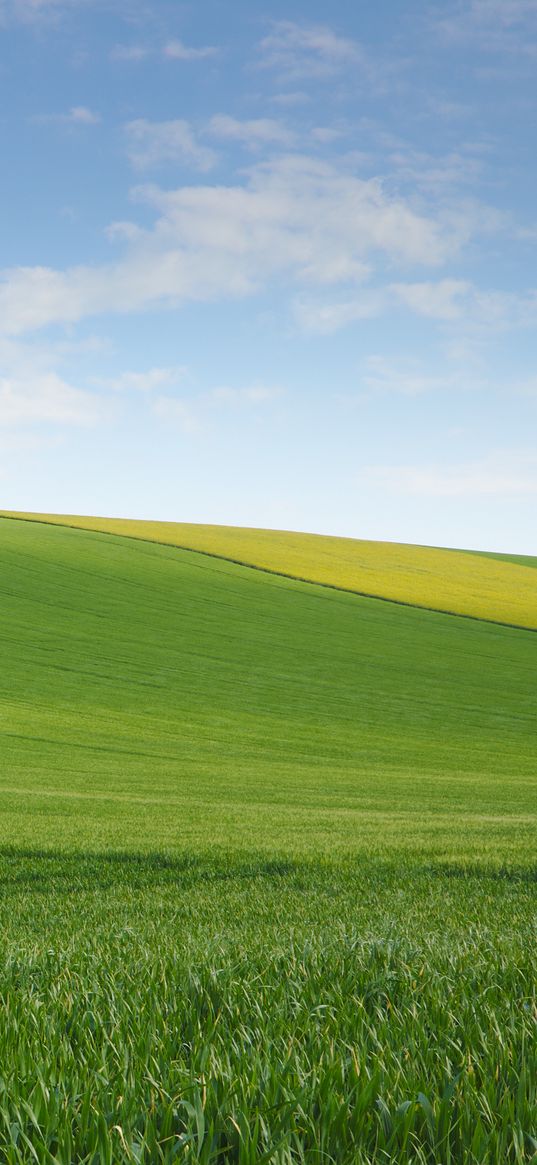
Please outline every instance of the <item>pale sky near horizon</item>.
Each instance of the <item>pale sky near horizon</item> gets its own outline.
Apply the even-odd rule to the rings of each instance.
[[[378,4],[225,0],[0,0],[2,270],[0,277],[0,508],[284,528],[388,540],[537,554],[536,175],[537,0],[387,0]]]

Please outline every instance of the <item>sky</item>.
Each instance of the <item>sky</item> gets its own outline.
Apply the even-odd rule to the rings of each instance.
[[[537,201],[537,0],[387,0],[374,4],[311,0],[0,0],[0,206],[0,508],[279,528],[402,542],[537,554]]]

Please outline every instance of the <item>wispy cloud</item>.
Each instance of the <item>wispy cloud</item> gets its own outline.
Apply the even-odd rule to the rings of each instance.
[[[143,371],[125,371],[114,377],[100,378],[94,377],[91,382],[100,387],[115,392],[125,392],[132,391],[148,393],[160,389],[165,385],[177,384],[186,375],[186,368],[179,366],[173,367],[156,367]]]
[[[270,404],[282,396],[284,391],[280,386],[267,385],[260,383],[245,386],[220,386],[192,395],[187,399],[173,395],[159,395],[154,402],[153,409],[155,415],[175,425],[186,434],[198,434],[219,423],[223,409],[227,412],[245,410],[251,413]]]
[[[105,234],[111,243],[133,243],[140,241],[144,238],[144,231],[138,224],[128,220],[120,220],[110,223],[105,230]]]
[[[294,316],[298,323],[308,331],[329,335],[356,322],[403,309],[442,325],[452,333],[479,342],[487,341],[491,335],[519,328],[534,327],[537,321],[537,291],[532,289],[519,293],[479,288],[469,281],[446,278],[435,281],[385,283],[381,288],[367,286],[351,296],[328,300],[301,296],[294,301]]]
[[[0,426],[11,427],[47,423],[66,425],[91,425],[102,419],[104,411],[98,396],[71,385],[52,371],[28,377],[14,377],[0,378]]]
[[[390,290],[393,295],[416,314],[438,320],[450,320],[459,319],[464,311],[468,309],[469,302],[474,294],[474,290],[468,281],[452,279],[444,279],[436,282],[428,281],[412,283],[397,283],[391,285]]]
[[[206,59],[216,56],[219,51],[218,47],[209,45],[197,47],[189,46],[179,39],[175,39],[166,43],[163,49],[164,56],[170,59],[187,62]]]
[[[86,106],[72,106],[69,111],[65,113],[47,114],[40,114],[35,116],[32,120],[37,123],[54,123],[75,126],[93,126],[99,124],[102,116]]]
[[[441,321],[459,321],[475,335],[534,326],[537,320],[537,291],[532,289],[525,292],[506,292],[494,289],[481,289],[468,281],[445,279],[435,283],[430,281],[391,285],[390,290],[395,297],[417,314]]]
[[[286,92],[279,92],[270,96],[271,103],[283,107],[294,107],[306,105],[311,101],[311,95],[301,90],[297,90]]]
[[[13,21],[30,24],[57,17],[62,11],[74,8],[79,4],[81,0],[0,0],[0,23]]]
[[[91,426],[111,418],[113,413],[111,406],[100,394],[82,386],[67,373],[63,373],[64,367],[74,362],[77,367],[83,361],[107,355],[107,341],[91,335],[81,339],[70,337],[54,343],[0,338],[0,426],[11,434],[13,430],[31,430],[33,426]]]
[[[206,130],[213,136],[222,140],[232,140],[237,141],[250,148],[268,145],[275,145],[287,147],[292,146],[295,140],[295,135],[281,122],[275,119],[267,118],[240,120],[224,114],[220,114],[212,117]]]
[[[330,144],[338,140],[345,135],[346,132],[343,128],[334,126],[315,126],[310,130],[310,135],[313,140],[323,145]]]
[[[274,22],[271,32],[259,43],[259,59],[261,67],[274,70],[289,79],[313,78],[328,79],[344,67],[363,62],[364,55],[360,45],[352,39],[338,35],[329,26],[299,24],[292,21],[284,20]]]
[[[159,122],[154,122],[144,119],[137,119],[126,124],[125,128],[128,156],[133,166],[139,169],[148,169],[170,163],[183,163],[203,172],[210,170],[216,162],[216,156],[214,151],[200,144],[197,140],[189,123],[181,119]]]
[[[471,150],[460,149],[444,154],[433,154],[410,147],[401,147],[392,151],[389,157],[390,165],[399,180],[412,184],[414,189],[422,189],[440,193],[456,187],[473,187],[481,178],[484,167],[483,149],[477,151],[475,144]]]
[[[80,266],[63,271],[40,267],[14,269],[0,274],[0,329],[14,334],[52,323],[71,322],[99,312],[135,311],[151,304],[226,298],[255,294],[277,279],[312,288],[349,288],[363,281],[370,267],[381,263],[433,267],[452,259],[466,233],[462,226],[413,209],[411,201],[389,193],[378,180],[365,180],[317,159],[293,155],[251,167],[243,184],[224,186],[185,186],[168,192],[153,186],[139,187],[136,197],[154,210],[157,216],[153,229],[128,232],[123,223],[126,252],[117,262],[101,266]],[[189,149],[190,137],[180,129],[175,149]],[[140,163],[147,155],[140,145]]]
[[[398,359],[389,359],[381,355],[373,355],[368,358],[362,378],[362,383],[368,394],[394,394],[410,397],[417,397],[425,394],[458,390],[462,387],[460,375],[432,373],[424,369],[419,361],[408,357],[402,357]]]
[[[336,301],[328,302],[302,297],[295,299],[293,306],[293,315],[299,326],[307,332],[322,335],[331,335],[343,328],[356,323],[374,318],[382,314],[386,307],[386,296],[382,290],[364,288],[356,295]],[[369,272],[364,264],[364,280]]]
[[[447,498],[506,497],[537,494],[537,457],[522,453],[515,456],[490,456],[480,460],[441,467],[436,465],[369,466],[359,474],[359,480],[366,484],[382,488],[387,494],[421,496],[429,498]]]
[[[208,45],[196,47],[187,45],[179,39],[174,39],[160,46],[136,43],[126,44],[118,44],[110,50],[110,59],[136,64],[150,57],[163,57],[171,61],[191,62],[202,61],[216,57],[221,50],[216,46]]]
[[[296,320],[308,331],[329,335],[361,320],[373,318],[395,309],[402,305],[417,315],[440,321],[450,321],[459,320],[463,314],[468,321],[471,306],[475,310],[475,290],[470,283],[461,280],[443,279],[442,280],[386,284],[380,288],[365,287],[350,297],[329,301],[302,297],[294,301],[294,312]]]
[[[212,389],[208,395],[209,399],[221,404],[234,406],[253,405],[261,405],[275,400],[282,396],[283,389],[279,387],[257,384],[247,387],[235,387],[223,386]]]
[[[456,4],[438,11],[434,19],[434,26],[437,33],[448,44],[459,45],[463,42],[470,41],[483,52],[536,56],[537,50],[537,0],[459,0]]]

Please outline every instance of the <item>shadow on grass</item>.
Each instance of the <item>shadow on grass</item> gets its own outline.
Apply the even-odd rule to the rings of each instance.
[[[39,893],[69,893],[100,891],[123,888],[134,891],[167,886],[182,889],[203,884],[234,882],[238,885],[252,881],[306,893],[332,893],[343,888],[358,895],[374,886],[377,893],[387,893],[404,885],[443,882],[452,885],[458,881],[469,883],[537,884],[537,867],[488,867],[476,865],[427,863],[417,858],[390,862],[381,859],[356,857],[331,861],[325,858],[297,859],[256,854],[192,853],[174,855],[158,852],[96,851],[66,851],[0,846],[0,893],[4,895],[22,889]]]
[[[22,848],[9,846],[0,848],[0,890],[4,893],[11,888],[22,887],[40,892],[56,891],[75,892],[82,890],[106,890],[118,886],[140,889],[166,885],[184,888],[201,883],[258,879],[272,881],[293,878],[301,871],[299,865],[291,860],[253,856],[248,858],[223,855],[192,854],[170,855],[156,852],[142,853],[118,851],[104,852],[79,852]]]

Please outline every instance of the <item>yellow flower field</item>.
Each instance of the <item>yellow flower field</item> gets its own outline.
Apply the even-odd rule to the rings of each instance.
[[[69,526],[166,544],[209,554],[268,571],[391,601],[537,630],[537,571],[525,566],[465,552],[393,543],[365,541],[336,537],[259,529],[108,518],[2,512],[2,516]]]

